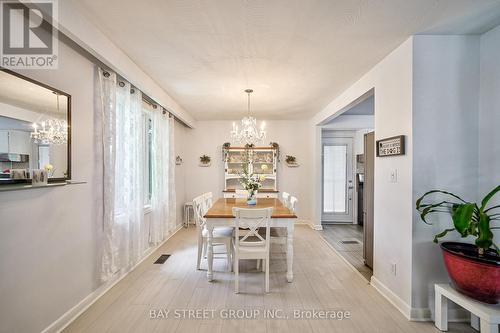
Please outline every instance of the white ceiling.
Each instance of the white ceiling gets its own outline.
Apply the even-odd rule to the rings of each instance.
[[[94,23],[180,104],[197,119],[236,119],[246,112],[246,96],[243,89],[253,88],[252,109],[258,117],[267,119],[304,118],[316,113],[412,34],[421,33],[443,34],[482,33],[500,23],[500,0],[211,0],[150,0],[146,1],[128,0],[80,0],[82,10]]]

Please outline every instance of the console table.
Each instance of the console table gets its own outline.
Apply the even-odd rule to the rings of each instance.
[[[435,325],[440,331],[448,331],[448,309],[447,304],[449,300],[461,306],[471,312],[471,326],[482,333],[499,333],[500,315],[500,306],[487,304],[477,301],[458,292],[448,284],[435,284]]]

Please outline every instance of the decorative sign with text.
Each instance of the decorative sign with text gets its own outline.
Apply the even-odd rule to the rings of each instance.
[[[379,140],[377,140],[376,145],[376,157],[383,157],[401,155],[405,154],[405,135],[397,136]]]

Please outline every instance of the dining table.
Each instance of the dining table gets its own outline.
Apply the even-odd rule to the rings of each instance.
[[[246,199],[242,198],[218,198],[208,210],[204,216],[208,233],[207,240],[207,258],[208,264],[207,277],[209,281],[214,281],[213,262],[213,230],[217,227],[236,227],[235,217],[232,212],[233,207],[255,209],[273,207],[272,215],[270,221],[270,227],[286,229],[286,253],[287,269],[286,278],[288,282],[293,282],[293,244],[294,226],[297,216],[277,198],[257,198],[257,203],[254,205],[248,205]]]

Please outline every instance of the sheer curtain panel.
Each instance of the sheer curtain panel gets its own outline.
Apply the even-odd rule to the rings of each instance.
[[[130,83],[118,80],[115,73],[111,73],[98,69],[96,88],[96,128],[101,129],[98,142],[102,160],[102,228],[103,232],[102,251],[101,278],[105,281],[123,269],[127,269],[137,263],[141,257],[143,247],[141,243],[143,228],[144,214],[143,209],[144,187],[143,176],[144,172],[145,144],[143,134],[144,125],[142,115],[142,95],[139,90],[131,87]]]
[[[153,187],[151,200],[152,216],[149,233],[149,240],[154,246],[164,240],[169,233],[173,232],[176,226],[175,205],[175,181],[174,183],[175,162],[173,140],[173,118],[169,118],[169,113],[159,107],[153,114],[153,150],[152,167]]]

